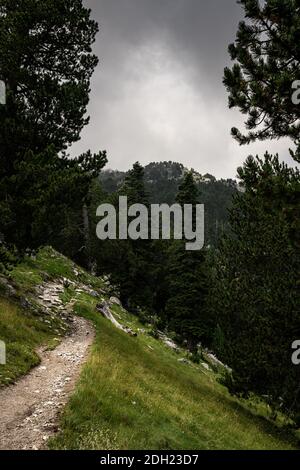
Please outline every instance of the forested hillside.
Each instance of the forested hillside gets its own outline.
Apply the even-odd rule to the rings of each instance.
[[[202,175],[198,172],[193,170],[192,171],[199,193],[199,201],[205,205],[205,241],[206,245],[212,245],[216,246],[221,235],[228,230],[228,210],[232,205],[232,197],[238,190],[242,190],[237,181],[230,179],[217,179],[213,176],[208,174]],[[170,205],[174,204],[179,186],[188,170],[182,164],[173,162],[156,162],[148,164],[144,168],[144,175],[145,189],[149,197],[149,203],[161,204],[166,203]],[[103,190],[109,194],[116,191],[122,184],[125,178],[127,173],[118,171],[108,170],[104,170],[99,177]]]

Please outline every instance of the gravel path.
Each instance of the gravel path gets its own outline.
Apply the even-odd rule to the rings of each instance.
[[[41,358],[41,364],[15,384],[0,391],[0,450],[36,450],[45,448],[47,441],[58,429],[58,417],[74,388],[82,366],[87,357],[90,346],[94,338],[94,330],[90,323],[83,319],[74,316],[71,334],[63,339],[62,343],[54,351],[38,351]]]

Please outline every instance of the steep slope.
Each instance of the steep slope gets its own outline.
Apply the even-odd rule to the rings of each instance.
[[[34,349],[44,343],[53,348],[71,330],[73,315],[86,319],[94,325],[96,336],[76,387],[65,409],[55,436],[47,443],[51,448],[62,449],[290,449],[296,448],[296,440],[282,428],[276,427],[267,417],[267,409],[262,407],[251,410],[248,404],[232,398],[218,380],[220,371],[204,361],[198,365],[190,362],[184,350],[174,350],[161,340],[152,336],[151,325],[141,325],[137,318],[125,311],[111,295],[108,281],[94,278],[51,249],[43,249],[35,260],[28,258],[12,272],[9,282],[2,280],[2,299],[0,303],[0,338],[6,340],[8,352],[8,364],[0,367],[2,385],[15,379],[18,375],[23,374],[39,361]],[[100,313],[102,305],[107,305],[117,321],[137,334],[136,338],[120,330]],[[59,294],[59,301],[49,295],[41,295],[41,287],[47,284],[64,286]],[[10,319],[12,310],[15,316],[11,328]],[[265,417],[257,416],[258,410],[263,410]],[[24,327],[28,334],[20,335]],[[20,320],[22,327],[18,326]]]

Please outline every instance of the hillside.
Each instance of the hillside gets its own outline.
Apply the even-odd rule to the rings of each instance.
[[[219,180],[210,174],[203,175],[192,169],[194,178],[198,188],[200,202],[205,205],[205,234],[206,244],[210,244],[215,245],[220,235],[226,228],[228,221],[228,215],[227,211],[231,206],[233,196],[239,189],[238,183],[234,180],[230,179],[223,179]],[[170,205],[174,203],[178,190],[179,186],[183,179],[184,175],[188,170],[182,164],[174,162],[154,162],[144,166],[145,184],[145,188],[149,196],[150,203],[157,204],[165,203]],[[111,193],[117,190],[122,185],[127,173],[118,171],[104,170],[99,177],[101,183],[104,191]]]
[[[234,399],[218,381],[224,370],[204,352],[199,364],[192,363],[185,350],[170,348],[174,344],[161,335],[158,339],[150,324],[142,325],[139,321],[120,306],[111,289],[108,280],[93,277],[67,259],[50,248],[45,248],[39,252],[35,259],[28,257],[12,271],[9,278],[0,277],[0,339],[7,343],[7,366],[0,366],[0,393],[9,393],[9,386],[39,363],[39,356],[36,352],[42,345],[47,349],[52,350],[62,343],[64,336],[72,334],[74,319],[79,317],[89,321],[95,331],[95,338],[75,389],[56,426],[52,427],[52,437],[45,445],[55,449],[271,449],[292,449],[296,447],[296,440],[283,425],[283,417],[279,417],[277,427],[270,419],[268,407],[262,403],[254,400],[246,402]],[[99,312],[105,304],[118,322],[138,335],[129,335],[119,329]],[[24,419],[23,427],[36,413],[36,409],[30,409]],[[52,296],[54,285],[59,287],[56,297]],[[15,436],[21,431],[18,427],[14,432]]]

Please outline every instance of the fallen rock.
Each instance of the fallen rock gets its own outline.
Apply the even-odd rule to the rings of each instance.
[[[179,361],[178,362],[185,364],[189,364],[190,362],[185,358],[181,358],[177,360]]]
[[[121,307],[122,307],[122,303],[121,303],[120,299],[119,299],[116,297],[112,296],[111,298],[110,296],[110,302],[111,304],[115,304]]]
[[[179,351],[179,348],[173,340],[165,335],[165,334],[160,331],[158,331],[158,333],[159,339],[163,341],[165,345],[174,350],[175,351]]]
[[[114,324],[117,328],[130,335],[136,337],[137,335],[138,334],[131,329],[120,324],[115,318],[110,310],[109,305],[106,301],[101,303],[97,304],[96,309],[98,311],[106,318]]]
[[[213,365],[215,365],[224,368],[228,370],[231,370],[228,366],[221,362],[214,354],[210,353],[208,353],[207,356]]]
[[[16,290],[15,289],[9,282],[5,277],[0,276],[0,283],[3,287],[4,286],[6,293],[7,296],[12,297],[16,296],[17,294]]]

